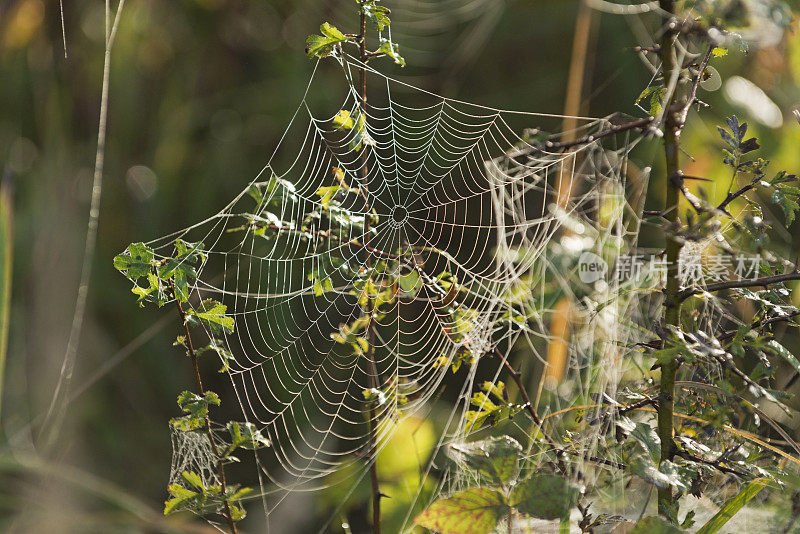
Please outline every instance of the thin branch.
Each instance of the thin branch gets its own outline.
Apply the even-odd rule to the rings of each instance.
[[[67,45],[66,38],[65,20],[64,11],[63,0],[59,0],[60,21],[61,27],[62,40],[64,55],[64,59],[68,59]]]
[[[725,460],[725,451],[717,460],[708,460],[684,450],[680,450],[675,453],[675,455],[688,460],[707,465],[723,473],[735,475],[744,478],[750,475],[746,472],[735,468],[725,466],[722,462]]]
[[[557,452],[557,462],[560,470],[566,475],[569,474],[566,465],[561,457],[563,450],[547,431],[544,427],[544,423],[532,403],[521,378],[521,373],[513,368],[505,357],[504,357],[495,350],[493,354],[500,358],[504,366],[516,384],[524,403],[524,406],[548,444]]]
[[[732,201],[746,193],[751,190],[755,188],[757,184],[761,181],[761,177],[759,175],[749,183],[738,190],[734,192],[729,191],[725,198],[717,207],[717,209],[729,215],[726,208]]]
[[[614,135],[634,129],[639,129],[647,127],[654,121],[654,117],[643,118],[632,120],[621,125],[612,126],[608,130],[569,141],[560,142],[544,141],[506,155],[511,160],[534,153],[548,151],[558,151],[592,143],[598,140]]]
[[[625,464],[604,458],[597,457],[592,455],[587,452],[582,452],[560,448],[555,451],[564,454],[568,454],[598,464],[622,470],[629,468]]]
[[[525,404],[525,408],[544,437],[546,442],[550,445],[556,454],[556,460],[558,468],[565,476],[569,476],[569,471],[563,457],[567,451],[560,447],[545,429],[543,422],[531,401],[521,377],[521,373],[513,368],[506,359],[495,350],[494,354],[502,360],[504,366],[509,373],[516,384]],[[581,523],[589,523],[591,516],[588,511],[590,505],[583,505],[579,500],[576,504],[576,506],[584,518]],[[580,478],[585,478],[582,473],[578,472],[575,474]]]
[[[225,512],[225,516],[232,534],[237,534],[236,522],[234,521],[229,500],[227,494],[227,484],[224,466],[224,455],[220,453],[212,429],[208,412],[205,416],[206,428],[210,443],[214,454],[217,459],[217,472],[220,480],[221,494]],[[176,295],[175,302],[184,328],[186,343],[186,347],[189,353],[193,366],[194,374],[196,383],[200,396],[205,397],[205,392],[198,362],[198,357],[195,351],[186,315],[180,301]],[[173,294],[175,294],[174,285],[172,285]]]
[[[729,289],[756,287],[762,287],[766,288],[770,285],[778,284],[789,281],[800,280],[800,271],[776,275],[753,279],[743,280],[736,280],[719,282],[700,287],[686,288],[676,294],[676,302],[681,302],[694,295],[709,292],[714,292]]]
[[[381,494],[377,466],[377,417],[374,403],[371,403],[369,409],[369,431],[370,463],[369,468],[372,491],[372,534],[381,534]],[[381,382],[377,368],[374,352],[375,336],[374,311],[374,301],[370,295],[367,305],[369,320],[367,327],[367,347],[366,356],[368,364],[368,380],[370,388],[374,388]],[[367,49],[367,32],[365,7],[362,0],[359,4],[360,10],[360,29],[359,36],[360,58],[363,65],[367,63],[369,56]],[[370,212],[370,204],[368,196],[368,172],[367,165],[368,161],[367,146],[364,146],[361,152],[360,185],[367,207],[366,211]],[[359,67],[360,78],[360,109],[363,116],[367,115],[366,67]],[[368,214],[364,220],[364,236],[365,248],[370,229],[370,218]],[[371,267],[372,254],[367,254],[365,260],[367,268]]]
[[[757,321],[750,326],[750,330],[759,330],[767,326],[777,323],[788,321],[795,317],[800,316],[800,311],[795,311],[788,314],[773,317]],[[723,333],[716,338],[720,341],[726,341],[734,337],[739,330],[734,330]]]
[[[685,126],[687,117],[690,109],[695,102],[698,89],[701,82],[703,74],[710,60],[714,47],[714,46],[710,44],[698,67],[698,71],[693,78],[691,87],[686,101],[678,117],[677,124],[678,122],[678,137]]]

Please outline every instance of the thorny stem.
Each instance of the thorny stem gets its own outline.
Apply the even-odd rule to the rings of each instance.
[[[672,18],[675,9],[674,0],[659,0],[660,7],[664,15],[663,20],[665,28],[661,43],[660,51],[666,99],[663,103],[665,121],[664,128],[664,143],[666,166],[666,195],[665,216],[668,222],[666,241],[666,259],[667,267],[663,325],[679,326],[680,320],[681,300],[676,298],[680,290],[678,262],[682,246],[681,242],[673,232],[680,226],[679,213],[680,185],[678,180],[679,174],[679,140],[682,126],[673,107],[677,87],[671,88],[669,84],[676,83],[680,74],[674,53],[674,41],[677,37],[676,23]],[[661,370],[657,425],[661,446],[660,463],[672,460],[675,450],[673,439],[673,424],[675,381],[679,363],[675,359],[663,363]],[[658,512],[665,515],[672,506],[674,501],[671,486],[658,490]]]
[[[724,281],[711,284],[701,287],[692,287],[684,289],[674,295],[675,301],[679,303],[694,295],[709,292],[721,291],[726,289],[730,289],[754,287],[762,287],[766,288],[770,285],[782,283],[788,281],[800,280],[800,271],[752,279]]]
[[[751,190],[755,188],[758,183],[760,182],[761,178],[760,176],[756,176],[752,181],[738,190],[734,192],[729,191],[724,200],[718,205],[716,209],[723,212],[727,213],[727,207],[732,201],[746,193]]]
[[[519,157],[539,152],[564,150],[591,143],[603,138],[634,129],[642,129],[648,127],[655,120],[653,116],[644,118],[631,120],[620,125],[612,125],[608,130],[572,140],[560,142],[544,141],[508,154],[507,157],[512,160]]]
[[[227,484],[223,456],[220,452],[214,437],[209,416],[206,413],[205,420],[206,428],[210,443],[214,454],[217,459],[217,471],[220,481],[222,499],[225,512],[224,514],[229,526],[231,534],[237,534],[238,532],[231,510],[230,503],[227,494]],[[186,347],[189,353],[193,366],[196,383],[200,396],[206,396],[198,363],[198,358],[194,348],[188,323],[185,312],[180,301],[176,295],[175,302],[184,328],[186,343]]]
[[[377,468],[377,421],[375,403],[370,403],[369,414],[370,477],[372,488],[373,534],[381,534],[381,510],[380,501],[382,494],[380,490]],[[370,315],[367,327],[367,344],[368,378],[369,386],[372,390],[377,387],[378,375],[374,352],[375,329],[374,320],[374,300],[370,297],[367,304],[367,311]],[[368,196],[367,144],[362,143],[360,175],[363,195],[367,204],[366,213],[370,211]],[[366,63],[369,58],[366,42],[366,13],[362,2],[360,13],[360,31],[359,35],[360,53],[362,65]],[[364,122],[364,128],[366,128],[367,99],[366,86],[366,70],[363,66],[359,68],[360,78],[360,109]],[[372,264],[370,251],[366,244],[370,231],[370,218],[368,214],[364,220],[364,236],[363,240],[365,245],[366,265],[369,270]]]
[[[795,317],[800,316],[800,311],[795,311],[790,313],[777,316],[761,320],[751,324],[750,329],[753,330],[759,330],[767,326],[777,323],[789,321]],[[723,341],[734,338],[738,330],[733,330],[724,333],[716,338],[720,341]]]

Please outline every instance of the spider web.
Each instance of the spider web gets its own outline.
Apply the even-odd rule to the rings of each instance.
[[[193,299],[213,298],[224,303],[235,322],[235,331],[223,338],[232,355],[227,364],[234,392],[245,419],[261,428],[273,445],[257,453],[262,494],[318,489],[328,483],[326,474],[353,463],[362,470],[387,442],[398,420],[429,411],[432,397],[440,394],[451,364],[465,353],[474,355],[458,396],[469,399],[479,362],[491,352],[506,358],[532,338],[547,338],[546,319],[551,310],[534,288],[537,279],[558,277],[561,267],[548,259],[548,247],[562,227],[589,223],[602,190],[625,187],[623,170],[635,141],[625,138],[611,151],[599,139],[577,146],[569,152],[547,150],[547,136],[524,128],[532,124],[559,123],[564,116],[493,109],[439,96],[386,77],[367,67],[369,95],[363,138],[357,128],[343,131],[335,122],[338,109],[357,116],[360,100],[352,82],[361,63],[345,55],[339,59],[347,81],[340,105],[331,106],[332,85],[311,79],[301,103],[268,164],[230,203],[209,219],[149,243],[160,257],[170,256],[175,238],[204,243],[208,256],[191,291]],[[399,276],[416,272],[417,286],[395,288],[396,296],[375,323],[374,370],[366,358],[333,339],[365,311],[352,291],[368,266],[382,261]],[[465,439],[466,402],[454,407],[439,446]],[[568,205],[555,209],[559,180],[584,182]],[[577,138],[609,127],[608,119],[578,117]],[[518,305],[538,318],[520,329],[508,326]],[[320,188],[339,185],[347,192],[325,207]],[[368,411],[365,394],[375,383],[380,391],[376,410]],[[450,273],[457,297],[437,283],[437,273]],[[521,299],[508,298],[524,279],[532,285]],[[301,229],[309,213],[326,213],[311,228]],[[358,222],[373,216],[373,229],[366,238]],[[349,214],[349,224],[329,225],[324,219]],[[370,450],[369,428],[377,429],[377,448]],[[609,235],[588,233],[600,248]],[[572,369],[587,365],[578,355],[571,355]],[[366,183],[359,182],[365,164]]]

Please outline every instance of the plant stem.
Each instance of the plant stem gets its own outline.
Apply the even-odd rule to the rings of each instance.
[[[377,420],[375,403],[371,401],[369,409],[369,430],[370,464],[369,468],[372,491],[373,534],[381,534],[381,508],[380,503],[381,495],[377,467]],[[367,143],[362,143],[360,172],[362,192],[365,200],[364,236],[365,262],[368,269],[372,266],[371,255],[367,242],[370,231],[370,206],[368,195]],[[370,298],[367,304],[367,311],[370,315],[367,327],[367,341],[368,383],[370,388],[374,389],[379,385],[378,374],[374,352],[375,328],[373,319],[374,315],[374,300]],[[362,1],[360,12],[360,60],[364,65],[369,58],[366,45],[366,14]],[[363,66],[359,69],[360,77],[360,109],[363,121],[361,122],[366,130],[367,95],[366,90],[366,70]]]
[[[781,274],[752,279],[738,280],[734,280],[718,282],[701,287],[691,287],[678,292],[674,297],[679,303],[694,295],[709,292],[721,291],[726,289],[730,289],[754,287],[767,287],[771,285],[792,281],[800,280],[800,270],[794,272]]]
[[[674,41],[677,37],[677,31],[672,16],[674,12],[674,0],[659,0],[660,7],[664,13],[663,20],[665,26],[660,49],[665,90],[664,113],[664,143],[666,166],[666,200],[664,212],[668,223],[666,239],[666,259],[667,267],[663,325],[678,326],[680,321],[681,300],[677,298],[680,288],[678,264],[682,243],[674,233],[680,225],[679,214],[680,185],[679,178],[679,140],[681,127],[673,105],[676,99],[677,83],[680,72],[674,56]],[[670,461],[674,456],[673,434],[674,392],[678,363],[675,359],[664,363],[661,368],[660,393],[658,400],[658,434],[661,444],[660,462]],[[673,503],[673,494],[670,486],[658,490],[658,512],[664,515]]]
[[[105,47],[100,109],[92,188],[90,200],[90,208],[81,271],[70,331],[57,384],[42,426],[41,436],[47,449],[54,447],[64,421],[75,364],[86,310],[89,287],[97,240],[104,170],[107,123],[108,118],[111,52],[119,26],[125,0],[119,0],[113,20],[111,15],[110,1],[105,1]]]
[[[225,512],[224,516],[228,523],[231,534],[238,534],[237,527],[232,514],[229,500],[227,496],[227,486],[223,455],[220,452],[214,437],[209,416],[206,414],[205,418],[206,428],[210,443],[215,456],[217,459],[217,471],[220,481],[222,499]],[[196,384],[200,396],[205,397],[205,392],[198,363],[198,358],[194,348],[188,323],[187,324],[186,315],[180,301],[176,296],[175,301],[185,332],[186,344],[193,366]]]

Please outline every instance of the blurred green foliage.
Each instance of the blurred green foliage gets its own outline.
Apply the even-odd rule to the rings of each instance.
[[[353,7],[334,0],[181,0],[170,2],[144,0],[127,3],[112,60],[108,140],[98,248],[90,292],[90,308],[79,353],[68,423],[59,456],[158,508],[165,498],[170,449],[167,421],[174,413],[174,396],[191,382],[190,369],[171,346],[177,321],[159,321],[164,311],[141,311],[130,305],[129,285],[111,268],[111,259],[129,243],[147,240],[198,221],[219,209],[255,176],[269,157],[303,93],[313,66],[304,53],[306,36],[317,31],[320,19],[351,28]],[[14,280],[2,423],[8,448],[31,449],[38,417],[50,401],[68,333],[83,248],[94,158],[103,58],[103,2],[84,0],[65,3],[66,55],[64,59],[58,2],[39,0],[7,0],[0,5],[0,164],[14,183]],[[408,55],[405,70],[386,61],[385,72],[449,96],[497,107],[558,113],[562,112],[577,2],[564,0],[508,1],[486,37],[464,59],[436,49]],[[731,52],[721,63],[722,90],[698,95],[713,107],[701,117],[693,117],[684,136],[684,148],[693,158],[684,173],[721,179],[716,191],[723,199],[730,175],[721,162],[717,124],[734,112],[745,118],[776,169],[800,169],[800,128],[790,112],[800,101],[800,37],[796,32],[784,40],[753,48],[746,54]],[[603,14],[589,60],[586,112],[597,117],[617,111],[636,114],[635,102],[647,85],[650,74],[626,47],[636,44],[637,23]],[[405,480],[432,449],[437,421],[405,421],[418,427],[399,429],[396,440],[379,458],[380,471],[396,493],[386,503],[387,525],[412,497],[404,498],[402,488],[416,488],[416,480]],[[47,525],[78,529],[87,515],[107,513],[109,507],[86,490],[73,497],[49,494],[50,510],[32,523],[43,532]],[[759,119],[757,110],[726,94],[726,86],[735,75],[753,82],[782,114],[782,124]],[[318,518],[306,513],[285,520],[289,532],[327,519],[331,496],[318,498]],[[659,143],[648,141],[635,154],[640,166],[660,168]],[[773,238],[791,259],[800,246],[800,232],[795,228]],[[225,393],[227,378],[208,360],[209,388]],[[477,42],[476,22],[460,21],[455,31]],[[318,76],[340,79],[336,65],[320,64]],[[418,453],[411,459],[391,452],[413,449]],[[394,28],[396,40],[403,46],[402,28]],[[4,513],[0,525],[17,519]],[[133,351],[126,348],[140,334]],[[69,521],[57,510],[69,510]]]

